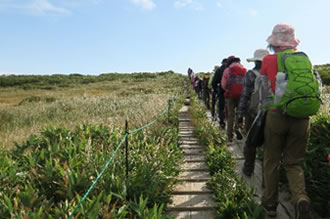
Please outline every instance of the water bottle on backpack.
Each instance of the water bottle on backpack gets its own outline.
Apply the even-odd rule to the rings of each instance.
[[[276,76],[276,82],[275,93],[274,102],[275,104],[279,103],[286,89],[287,83],[288,83],[287,78],[287,74],[286,74],[282,72],[278,72]]]

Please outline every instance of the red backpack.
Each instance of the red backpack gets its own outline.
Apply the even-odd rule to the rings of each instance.
[[[227,84],[227,88],[225,93],[224,96],[230,98],[238,99],[240,98],[243,86],[243,81],[245,74],[247,71],[248,70],[241,65],[234,65],[229,67],[229,79]]]

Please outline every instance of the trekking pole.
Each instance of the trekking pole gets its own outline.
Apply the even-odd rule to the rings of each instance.
[[[125,140],[125,150],[126,166],[126,187],[127,195],[126,193],[127,198],[129,197],[128,190],[128,173],[129,175],[128,166],[128,135]],[[125,123],[125,133],[129,133],[128,130],[128,122],[126,118]]]

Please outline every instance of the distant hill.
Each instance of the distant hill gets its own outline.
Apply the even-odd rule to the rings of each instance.
[[[325,64],[323,65],[315,65],[314,67],[318,72],[320,75],[322,79],[323,84],[330,85],[330,64]]]

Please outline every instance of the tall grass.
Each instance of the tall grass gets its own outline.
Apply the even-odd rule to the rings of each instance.
[[[12,148],[15,142],[20,142],[27,138],[30,134],[36,133],[43,128],[51,125],[69,128],[73,127],[82,123],[87,123],[106,124],[110,126],[123,127],[125,123],[125,119],[129,119],[129,126],[133,128],[143,125],[162,111],[167,106],[169,98],[177,92],[181,90],[182,84],[182,76],[177,74],[169,73],[165,74],[151,74],[147,77],[139,74],[116,76],[116,80],[106,81],[99,81],[95,83],[85,84],[75,84],[70,87],[65,88],[61,87],[55,87],[52,91],[47,90],[33,89],[27,90],[19,86],[0,89],[0,148]]]

